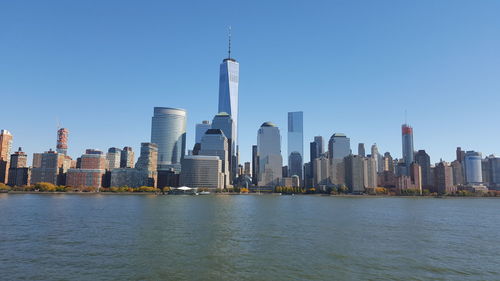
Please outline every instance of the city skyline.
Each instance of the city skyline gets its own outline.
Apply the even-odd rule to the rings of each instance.
[[[18,3],[7,3],[1,20],[7,31],[18,30],[25,38],[6,32],[5,37],[10,44],[0,46],[0,52],[6,54],[5,63],[0,68],[0,94],[8,106],[1,111],[2,128],[11,131],[14,136],[13,148],[21,146],[31,159],[33,153],[55,149],[54,133],[58,119],[62,126],[69,129],[68,154],[74,159],[88,148],[96,148],[106,152],[109,147],[132,146],[134,151],[140,151],[138,144],[149,140],[151,108],[158,106],[187,109],[187,149],[193,148],[195,124],[211,119],[217,113],[218,78],[218,64],[226,57],[228,24],[233,28],[233,56],[241,63],[239,131],[240,164],[251,160],[251,145],[255,144],[255,132],[263,122],[271,121],[284,131],[288,112],[304,111],[304,141],[307,145],[318,134],[327,139],[335,132],[343,132],[351,139],[352,147],[360,142],[370,145],[377,142],[380,154],[389,151],[394,158],[401,158],[400,129],[406,109],[410,125],[415,128],[414,150],[425,149],[435,164],[441,158],[448,161],[454,160],[455,147],[482,152],[484,156],[500,152],[494,141],[496,134],[479,137],[468,132],[484,132],[495,127],[499,119],[491,109],[475,116],[466,114],[465,108],[487,104],[495,109],[500,103],[497,95],[500,85],[494,78],[498,73],[498,58],[493,51],[500,42],[489,33],[500,23],[491,13],[499,4],[493,3],[476,7],[457,0],[454,5],[431,4],[450,8],[446,14],[426,10],[430,3],[401,4],[391,8],[367,2],[365,6],[390,16],[371,27],[366,26],[369,21],[382,19],[380,15],[355,10],[350,4],[319,4],[326,12],[306,7],[299,13],[294,9],[295,16],[315,12],[319,15],[310,22],[300,21],[303,26],[276,26],[273,32],[263,27],[272,22],[272,14],[264,14],[262,25],[248,25],[248,15],[230,16],[196,30],[197,24],[193,23],[169,33],[171,39],[178,39],[170,45],[165,45],[168,41],[157,41],[157,48],[152,40],[161,40],[152,32],[147,32],[141,37],[145,42],[130,49],[118,44],[130,39],[126,32],[128,24],[119,27],[101,19],[101,25],[80,25],[70,20],[67,28],[75,27],[78,32],[67,41],[62,41],[68,29],[44,18],[49,14],[56,20],[67,19],[67,15],[84,17],[87,13],[74,10],[50,11],[40,6],[26,7]],[[139,26],[151,27],[152,21],[169,26],[170,21],[153,12],[152,7],[139,7],[140,12],[152,14],[152,18]],[[377,29],[403,20],[406,31],[413,35],[389,36],[392,26],[385,32]],[[17,26],[12,17],[25,10],[34,17],[25,26]],[[112,15],[121,24],[135,6],[124,3],[124,10]],[[38,33],[49,37],[28,45],[28,38],[40,38],[29,24],[33,20],[40,23]],[[111,38],[98,45],[93,43],[102,35],[101,27],[114,31]],[[465,17],[470,28],[464,31],[460,24],[469,11],[474,11],[482,17]],[[348,16],[360,16],[361,23],[351,26],[344,25],[350,22]],[[294,36],[298,32],[308,44],[295,44]],[[56,43],[73,50],[69,54],[60,49],[50,49]],[[13,105],[23,96],[23,114]],[[347,14],[336,19],[328,15],[327,11]],[[103,15],[112,4],[103,4],[98,13]],[[188,61],[184,64],[175,64],[174,55]],[[288,24],[297,17],[283,16],[282,20]],[[119,63],[120,55],[129,57],[126,64]],[[422,24],[417,18],[425,15],[429,22]],[[361,44],[364,37],[373,47],[368,48]],[[91,114],[105,107],[110,113]],[[282,151],[288,145],[283,132]],[[323,22],[327,25],[313,29],[314,24]],[[373,72],[378,64],[381,68],[381,75]],[[315,59],[311,54],[312,49],[322,59]],[[304,149],[304,159],[309,159],[309,150]],[[65,61],[68,57],[75,61],[69,65]],[[256,37],[253,27],[259,31],[260,37]],[[317,69],[312,76],[307,69]],[[143,55],[146,50],[151,50],[150,56]],[[250,17],[257,10],[249,9]],[[17,45],[24,46],[18,50],[12,47]],[[451,25],[440,22],[445,18]],[[158,9],[166,8],[157,2]],[[209,16],[201,13],[201,19]],[[179,20],[180,14],[171,20]]]

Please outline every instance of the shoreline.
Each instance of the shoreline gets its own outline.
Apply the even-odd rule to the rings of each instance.
[[[327,197],[350,198],[414,198],[412,199],[421,198],[433,198],[437,199],[458,198],[500,198],[500,197],[490,196],[446,196],[448,195],[440,196],[414,196],[384,195],[354,194],[338,194],[334,195],[326,194],[291,194],[269,193],[212,193],[208,195],[197,195],[200,196],[235,196],[239,195],[248,196],[263,196],[261,195],[270,196],[308,196]],[[5,194],[12,194],[16,195],[23,194],[57,195],[62,195],[66,194],[71,195],[128,195],[151,196],[176,196],[178,195],[160,194],[149,192],[51,192],[29,191],[10,191],[6,193],[0,193],[0,195]],[[195,196],[194,194],[189,196]]]

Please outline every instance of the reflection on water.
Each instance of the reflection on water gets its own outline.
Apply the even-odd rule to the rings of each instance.
[[[498,256],[500,250],[497,239],[500,228],[500,201],[493,199],[422,199],[400,198],[347,198],[316,196],[184,196],[84,195],[0,194],[0,271],[7,280],[23,279],[38,280],[76,279],[81,280],[158,280],[162,279],[217,280],[259,280],[406,279],[495,279],[499,277]]]

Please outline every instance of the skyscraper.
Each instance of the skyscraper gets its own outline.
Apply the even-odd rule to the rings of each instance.
[[[413,135],[413,128],[411,127],[407,124],[403,124],[402,127],[402,146],[403,158],[405,166],[409,168],[409,167],[414,161],[414,156]]]
[[[255,186],[256,185],[258,184],[259,166],[258,146],[256,145],[252,145],[252,182]]]
[[[0,183],[7,183],[8,181],[8,173],[10,158],[10,152],[12,145],[12,141],[13,137],[11,133],[9,131],[5,130],[1,130],[0,133]]]
[[[224,177],[224,187],[228,187],[231,183],[229,168],[229,148],[227,139],[222,130],[218,129],[210,129],[206,131],[201,140],[201,148],[198,155],[211,156],[218,156],[221,161],[221,171]]]
[[[289,176],[297,175],[301,181],[303,177],[302,175],[303,157],[303,114],[302,110],[297,112],[288,112],[288,160]]]
[[[19,147],[18,151],[11,155],[8,179],[8,185],[13,186],[22,186],[29,185],[30,179],[31,169],[27,165],[27,154],[22,151],[21,147]]]
[[[135,167],[137,170],[141,170],[146,175],[146,179],[144,184],[155,187],[157,186],[157,181],[158,175],[157,171],[158,163],[158,148],[157,144],[153,143],[149,143],[145,142],[146,143],[141,143],[140,157],[139,157]]]
[[[281,143],[280,129],[270,122],[263,123],[258,131],[257,142],[259,161],[259,179],[258,186],[274,186],[280,183],[282,176],[282,166]]]
[[[134,158],[134,152],[133,152],[131,147],[125,146],[121,152],[120,161],[120,168],[133,168],[135,159]]]
[[[176,171],[180,171],[181,167],[181,159],[185,156],[186,142],[186,118],[187,114],[185,110],[183,109],[160,107],[154,107],[154,115],[152,118],[151,142],[158,145],[158,170],[168,170],[172,168]]]
[[[238,144],[237,140],[238,134],[238,97],[239,75],[239,63],[233,58],[231,58],[231,34],[229,34],[229,42],[228,57],[224,59],[220,66],[219,89],[219,95],[218,112],[225,112],[229,114],[233,120],[235,129],[234,136],[233,140],[236,145]],[[227,134],[226,135],[227,138],[231,138]],[[236,152],[236,146],[235,149]]]
[[[225,137],[227,138],[229,155],[229,168],[230,176],[229,178],[232,182],[237,176],[237,170],[238,166],[237,159],[236,143],[235,141],[236,137],[235,124],[233,119],[228,113],[224,112],[220,112],[220,113],[216,115],[213,119],[211,129],[217,129],[221,130]]]
[[[364,143],[359,143],[358,146],[358,156],[365,157],[366,155]]]
[[[351,140],[345,136],[347,135],[340,133],[334,133],[331,137],[329,141],[328,152],[329,158],[332,160],[342,160],[347,156],[351,154],[350,141]]]
[[[435,170],[435,186],[439,194],[443,194],[455,192],[456,188],[453,184],[453,170],[451,166],[447,163],[443,161],[442,161],[436,165]]]
[[[107,168],[110,170],[117,168],[120,168],[121,156],[121,154],[122,150],[118,148],[114,147],[112,147],[108,149],[108,153],[106,154],[107,164],[108,162]]]
[[[377,172],[382,172],[384,169],[383,156],[379,153],[378,148],[376,143],[372,145],[371,150],[371,157],[374,158]]]
[[[68,129],[64,128],[60,128],[57,132],[57,142],[56,151],[60,154],[62,154],[67,155],[68,145],[68,136],[69,132]]]
[[[467,151],[465,154],[464,160],[465,166],[464,164],[465,170],[465,180],[467,184],[473,185],[477,185],[482,183],[482,169],[481,165],[482,155],[480,152],[471,151]]]
[[[196,124],[195,133],[195,143],[200,143],[203,136],[208,129],[211,129],[211,126],[210,121],[206,120],[205,120],[200,123]]]
[[[429,189],[434,185],[434,180],[432,176],[431,175],[431,166],[430,157],[426,152],[425,150],[419,150],[415,155],[415,162],[419,164],[421,166],[422,176],[422,184],[424,188]]]
[[[364,179],[365,171],[365,162],[364,158],[357,155],[350,155],[344,159],[345,165],[345,181],[351,193],[360,193],[364,192],[365,186],[365,177]]]

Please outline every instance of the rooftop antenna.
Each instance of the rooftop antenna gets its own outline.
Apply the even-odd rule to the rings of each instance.
[[[231,56],[231,26],[229,26],[228,37],[229,41],[228,50],[228,57],[230,60]]]

